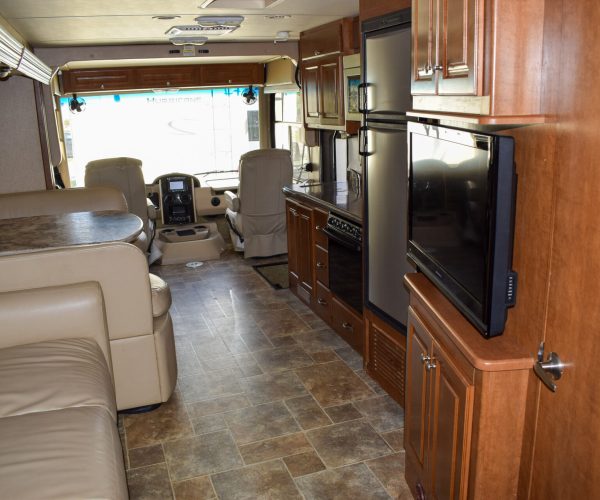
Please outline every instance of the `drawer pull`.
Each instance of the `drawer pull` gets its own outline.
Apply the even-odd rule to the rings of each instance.
[[[326,300],[321,298],[318,298],[317,301],[318,304],[324,306],[326,306],[328,304]]]
[[[353,325],[351,323],[347,322],[343,322],[342,325],[343,328],[349,330],[353,330]]]
[[[424,353],[421,353],[420,358],[422,364],[426,364],[425,363],[430,361],[431,359],[432,358]]]
[[[316,225],[315,227],[316,231],[322,231],[323,228],[319,225]]]
[[[437,367],[436,360],[434,359],[430,362],[425,363],[425,367],[427,371],[431,371],[431,370],[436,368]]]
[[[316,265],[316,266],[318,269],[322,269],[326,268],[326,264],[321,262],[317,262]]]

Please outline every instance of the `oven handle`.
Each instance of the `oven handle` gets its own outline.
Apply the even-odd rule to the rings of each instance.
[[[353,251],[357,252],[361,252],[361,245],[356,243],[355,241],[344,237],[338,234],[333,232],[326,227],[321,230],[329,237],[329,238],[347,248]]]

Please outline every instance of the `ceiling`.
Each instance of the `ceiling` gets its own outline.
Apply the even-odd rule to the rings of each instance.
[[[209,42],[273,41],[278,31],[290,31],[290,39],[297,39],[301,31],[344,17],[358,15],[358,0],[215,0],[206,8],[199,7],[205,0],[44,0],[0,0],[0,15],[34,47],[86,46],[91,45],[122,45],[168,43],[168,36],[164,33],[174,25],[195,24],[194,18],[203,15],[241,15],[245,18],[240,28],[229,34],[209,37]],[[165,16],[176,15],[181,17],[173,20],[153,19],[153,16]]]

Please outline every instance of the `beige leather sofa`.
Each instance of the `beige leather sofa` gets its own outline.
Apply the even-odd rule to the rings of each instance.
[[[69,213],[84,211],[106,211],[110,210],[124,212],[128,212],[128,205],[123,193],[112,187],[97,187],[93,188],[78,188],[59,190],[44,190],[4,194],[0,195],[0,219]],[[148,240],[145,233],[141,233],[139,237],[132,243],[145,252],[148,246]]]
[[[0,293],[93,282],[98,283],[103,296],[116,396],[116,403],[119,410],[160,403],[168,400],[174,389],[177,376],[177,370],[172,323],[168,310],[171,304],[170,292],[165,282],[156,276],[149,275],[146,257],[137,247],[126,243],[109,243],[10,255],[0,257]],[[52,324],[44,328],[54,328]]]
[[[0,339],[0,497],[15,499],[65,499],[85,498],[128,499],[122,451],[117,428],[111,353],[102,289],[98,282],[84,281],[74,284],[0,292],[0,320],[2,325]]]
[[[244,257],[263,257],[287,253],[287,240],[285,198],[281,188],[292,183],[293,167],[289,150],[279,149],[262,149],[249,152],[241,156],[239,168],[240,181],[237,195],[229,191],[225,191],[226,217],[230,225],[230,231],[235,250],[244,252]]]

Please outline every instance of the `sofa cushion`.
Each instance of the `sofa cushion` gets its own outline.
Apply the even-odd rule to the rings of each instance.
[[[161,278],[151,273],[149,275],[151,288],[152,302],[152,309],[154,318],[162,316],[167,313],[171,305],[172,301],[170,289],[167,283]]]
[[[115,422],[102,407],[80,407],[54,411],[40,412],[0,419],[0,441],[2,448],[0,455],[0,489],[2,498],[21,499],[76,499],[88,498],[120,500],[128,498],[122,452]]]
[[[0,418],[35,412],[42,412],[69,407],[96,406],[104,408],[109,416],[116,421],[116,412],[113,383],[102,352],[94,340],[77,338],[55,340],[23,345],[0,349]]]

